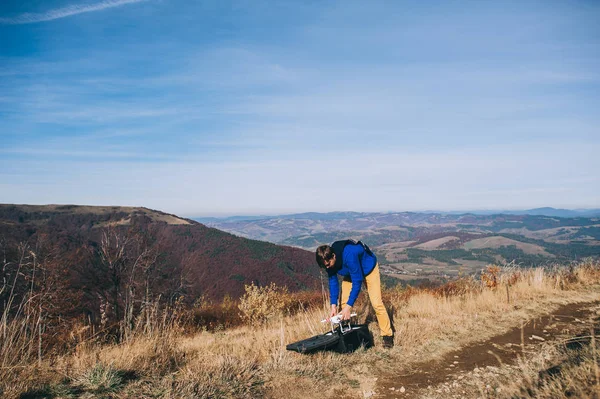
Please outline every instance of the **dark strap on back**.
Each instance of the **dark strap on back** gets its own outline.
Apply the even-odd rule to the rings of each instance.
[[[352,244],[354,245],[358,244],[362,245],[364,249],[369,255],[374,256],[373,252],[372,252],[368,246],[360,241],[357,241],[351,239],[336,241],[331,244],[331,248],[336,256],[336,262],[333,268],[327,270],[332,272],[336,272],[342,267],[343,257],[343,251],[346,245]]]

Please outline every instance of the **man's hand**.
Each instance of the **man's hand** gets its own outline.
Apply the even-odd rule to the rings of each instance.
[[[352,306],[346,305],[345,305],[342,310],[341,315],[341,319],[344,320],[349,320],[351,317],[352,310]]]
[[[331,312],[329,317],[331,318],[332,317],[336,316],[338,313],[337,309],[337,305],[333,304],[331,306]]]

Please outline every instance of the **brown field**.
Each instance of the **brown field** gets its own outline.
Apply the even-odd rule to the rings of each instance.
[[[532,231],[526,228],[512,229],[505,229],[501,230],[501,233],[517,234],[528,238],[544,240],[551,241],[561,240],[561,238],[580,229],[580,227],[570,226],[560,227],[540,230]],[[560,234],[557,233],[562,230],[566,231],[566,233]]]
[[[428,241],[424,243],[414,246],[416,248],[423,249],[427,250],[436,249],[445,244],[449,242],[459,240],[459,238],[454,236],[448,236],[444,237]]]
[[[403,241],[401,242],[397,242],[381,245],[376,248],[377,253],[384,257],[387,261],[392,262],[397,262],[401,260],[407,259],[407,255],[406,255],[404,250],[408,247],[417,242],[415,241]]]
[[[534,255],[542,255],[548,257],[553,257],[555,256],[547,252],[541,247],[534,244],[524,243],[501,236],[495,236],[491,237],[487,237],[469,241],[463,245],[463,248],[468,250],[473,249],[494,248],[498,248],[502,246],[508,246],[513,245],[522,250],[524,253]]]
[[[467,272],[478,271],[486,267],[489,264],[486,262],[474,260],[468,260],[460,259],[459,261],[461,265],[462,266],[458,266],[462,268]]]
[[[378,230],[391,231],[408,231],[408,229],[404,227],[398,226],[387,226],[383,227],[379,227]],[[389,245],[388,243],[387,245]]]
[[[435,280],[444,275],[451,277],[457,277],[461,275],[465,275],[479,272],[489,264],[482,261],[457,259],[458,265],[451,265],[429,258],[424,258],[421,263],[402,262],[400,263],[391,263],[384,266],[391,268],[391,273],[382,267],[382,272],[402,280],[410,280],[417,277],[420,278],[427,277]],[[404,271],[403,274],[394,273],[393,270]],[[395,258],[396,261],[402,259],[401,255]]]
[[[389,251],[398,250],[402,250],[407,247],[408,247],[417,242],[418,241],[400,241],[402,242],[397,242],[385,244],[377,247],[377,249]]]

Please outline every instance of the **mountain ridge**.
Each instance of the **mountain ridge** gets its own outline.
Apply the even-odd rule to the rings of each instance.
[[[569,263],[589,256],[600,257],[600,217],[569,217],[547,216],[551,214],[563,214],[562,210],[551,208],[537,208],[521,214],[495,213],[488,214],[458,213],[391,212],[385,213],[333,212],[324,214],[310,213],[250,220],[228,219],[213,221],[207,224],[241,236],[313,250],[319,245],[342,239],[352,238],[367,243],[377,254],[382,273],[403,279],[433,278],[452,278],[466,274],[477,274],[489,264],[516,264],[526,267],[534,267]]]
[[[244,285],[254,283],[261,285],[273,283],[286,286],[292,291],[317,287],[318,272],[313,253],[297,248],[243,238],[205,225],[193,220],[143,207],[53,205],[0,204],[0,236],[5,247],[14,247],[24,242],[33,243],[42,240],[57,253],[65,264],[89,265],[99,261],[97,252],[101,245],[103,236],[108,231],[125,241],[128,236],[143,239],[146,246],[159,254],[160,262],[164,280],[181,274],[185,293],[192,301],[201,296],[218,299],[227,296],[237,297],[244,292]],[[76,259],[76,252],[81,257]]]
[[[523,210],[485,210],[441,211],[437,210],[415,211],[362,212],[346,211],[318,212],[308,212],[274,215],[240,215],[217,217],[211,217],[193,216],[189,218],[201,222],[249,221],[253,220],[284,219],[339,219],[351,216],[364,216],[396,214],[453,215],[529,215],[563,217],[596,217],[600,216],[600,208],[567,209],[548,207],[540,207]]]

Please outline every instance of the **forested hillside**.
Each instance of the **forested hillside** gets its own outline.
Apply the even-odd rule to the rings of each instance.
[[[228,296],[236,298],[243,294],[245,284],[267,285],[273,282],[292,291],[311,289],[317,286],[318,270],[312,253],[305,250],[242,238],[203,225],[197,222],[145,208],[0,205],[0,255],[2,259],[0,282],[0,306],[17,309],[25,293],[33,293],[55,324],[67,319],[83,318],[97,324],[102,320],[122,320],[124,313],[157,301],[192,305],[198,301],[219,300]]]

